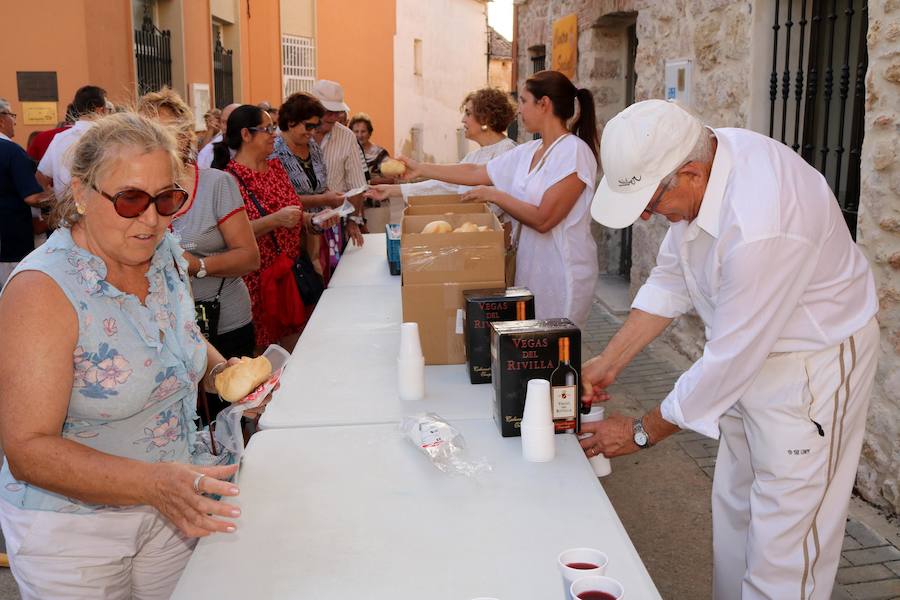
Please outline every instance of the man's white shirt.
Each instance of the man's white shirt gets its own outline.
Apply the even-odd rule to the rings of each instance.
[[[91,120],[78,120],[72,127],[54,136],[38,166],[38,171],[53,180],[54,195],[61,197],[71,180],[70,168],[73,161],[69,151],[78,139],[95,123]]]
[[[223,134],[219,133],[212,138],[208,143],[201,148],[197,155],[196,163],[199,168],[210,168],[214,155],[213,157],[214,144],[223,141]],[[232,151],[232,158],[234,154]]]
[[[676,385],[661,405],[662,417],[675,424],[717,439],[719,419],[747,390],[770,353],[814,351],[834,346],[864,326],[876,314],[878,306],[873,277],[866,258],[852,240],[836,200],[822,175],[791,149],[767,137],[744,129],[714,129],[718,145],[708,185],[696,220],[672,224],[660,248],[656,265],[631,306],[652,314],[672,318],[694,308],[705,323],[707,341],[701,358],[677,380]]]

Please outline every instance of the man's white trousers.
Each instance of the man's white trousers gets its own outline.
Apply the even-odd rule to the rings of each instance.
[[[814,352],[773,354],[768,358],[746,395],[720,419],[721,435],[713,485],[714,599],[719,600],[795,599],[802,600],[829,600],[840,556],[849,500],[856,475],[871,390],[877,363],[879,330],[874,320],[836,347]]]

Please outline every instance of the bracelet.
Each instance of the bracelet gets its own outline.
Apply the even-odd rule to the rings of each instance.
[[[212,367],[206,377],[207,381],[214,387],[214,379],[217,374],[224,370],[227,366],[227,362],[223,361],[218,363]]]

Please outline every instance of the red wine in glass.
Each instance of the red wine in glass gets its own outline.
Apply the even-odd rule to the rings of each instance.
[[[615,596],[609,593],[601,591],[586,591],[578,594],[577,598],[580,600],[616,600]]]
[[[597,569],[598,565],[592,563],[582,562],[574,562],[570,563],[567,563],[566,566],[573,569],[582,570],[588,570]]]

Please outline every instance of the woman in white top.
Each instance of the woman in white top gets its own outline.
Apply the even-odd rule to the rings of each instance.
[[[519,99],[519,112],[527,131],[540,134],[541,138],[518,146],[483,165],[466,164],[448,165],[422,164],[403,158],[407,166],[406,177],[426,177],[463,185],[478,186],[464,194],[464,201],[492,202],[522,225],[517,254],[516,285],[528,287],[535,295],[536,318],[566,317],[582,328],[586,323],[598,275],[597,249],[590,230],[590,205],[596,180],[598,139],[594,114],[593,96],[589,90],[576,88],[567,77],[556,71],[542,71],[527,79]],[[566,125],[575,117],[570,128]],[[576,118],[576,99],[579,110]]]
[[[515,118],[516,112],[506,93],[494,88],[483,88],[468,94],[462,104],[465,137],[479,144],[479,148],[468,153],[462,160],[462,164],[483,164],[516,146],[515,142],[504,135],[506,130]],[[422,196],[466,193],[469,187],[431,179],[414,183],[375,185],[370,188],[366,196],[376,200],[384,200],[390,197],[402,196],[405,204],[410,196]]]

